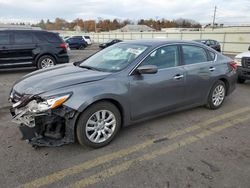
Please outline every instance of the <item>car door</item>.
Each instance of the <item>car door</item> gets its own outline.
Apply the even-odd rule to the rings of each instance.
[[[182,48],[182,59],[186,73],[185,72],[186,78],[186,84],[185,91],[187,103],[191,105],[194,104],[192,105],[203,103],[206,98],[211,85],[213,72],[216,71],[215,63],[214,61],[210,61],[209,58],[207,51],[203,47],[192,45],[186,45],[186,44],[181,46]]]
[[[184,68],[181,66],[179,66],[179,45],[173,45],[161,47],[155,50],[143,60],[143,62],[138,66],[150,65],[154,65],[158,67],[158,72],[154,74],[136,74],[136,69],[129,78],[130,89],[129,94],[130,107],[131,117],[134,120],[139,119],[159,113],[164,111],[176,109],[182,105],[184,92],[185,81]]]
[[[13,39],[13,43],[9,49],[9,51],[11,55],[11,59],[12,63],[17,65],[22,64],[32,64],[33,62],[33,55],[34,57],[33,51],[36,47],[36,46],[33,35],[31,32],[21,31],[15,31],[12,33]]]
[[[11,63],[10,58],[10,53],[9,49],[11,45],[11,43],[10,32],[6,31],[0,31],[0,67],[9,65]]]

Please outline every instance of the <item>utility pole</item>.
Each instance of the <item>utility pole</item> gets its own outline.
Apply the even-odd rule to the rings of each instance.
[[[217,8],[215,5],[213,18],[212,26],[212,30],[214,30],[215,20],[216,16],[216,12]]]

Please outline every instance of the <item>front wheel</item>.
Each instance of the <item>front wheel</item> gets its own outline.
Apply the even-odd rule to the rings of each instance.
[[[113,140],[116,135],[118,132],[121,126],[121,116],[119,111],[116,106],[109,102],[103,101],[105,102],[101,102],[94,104],[91,106],[81,114],[77,124],[76,132],[78,141],[81,145],[86,145],[95,148],[103,147]]]
[[[220,108],[224,101],[226,94],[226,90],[225,83],[222,81],[220,80],[216,82],[212,88],[209,94],[207,105],[208,108],[212,109],[216,109]]]

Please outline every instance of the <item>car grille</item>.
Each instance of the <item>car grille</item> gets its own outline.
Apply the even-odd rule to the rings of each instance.
[[[250,57],[245,57],[243,58],[242,59],[242,67],[245,68],[249,68],[250,70]]]

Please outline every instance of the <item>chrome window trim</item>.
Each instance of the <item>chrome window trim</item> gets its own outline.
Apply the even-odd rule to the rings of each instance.
[[[141,64],[151,53],[160,48],[163,47],[175,45],[190,45],[203,48],[203,49],[208,51],[208,49],[206,49],[198,45],[185,43],[174,43],[172,44],[165,44],[157,47],[153,49],[141,60],[140,61],[129,73],[129,76],[133,75],[132,74]],[[218,55],[219,54],[215,53],[215,57],[214,60],[210,61],[195,63],[187,65],[181,65],[173,67],[163,68],[157,70],[162,70],[174,68],[178,67],[191,66],[203,63],[208,63],[215,62],[217,61],[217,57]]]

